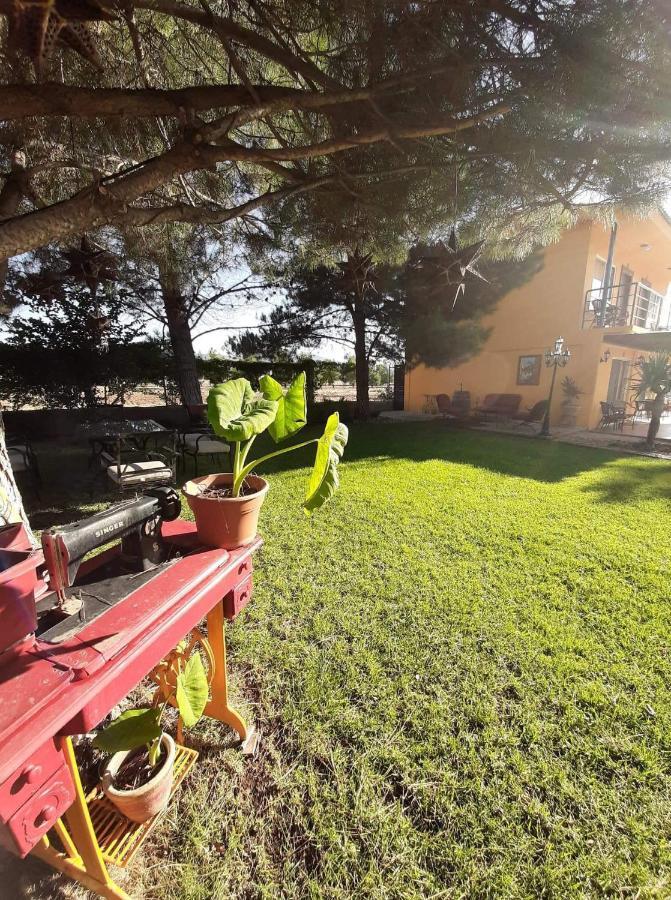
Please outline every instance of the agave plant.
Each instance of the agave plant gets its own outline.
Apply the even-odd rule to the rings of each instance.
[[[252,461],[248,461],[249,452],[257,436],[266,431],[277,445],[296,434],[307,424],[306,379],[305,372],[300,372],[286,390],[268,374],[260,378],[261,398],[256,397],[249,381],[242,377],[212,387],[208,396],[208,418],[216,434],[234,445],[232,496],[238,497],[246,477],[263,463],[273,458],[311,444],[317,444],[315,460],[303,506],[308,514],[322,505],[334,495],[339,483],[337,468],[348,439],[348,430],[335,412],[328,418],[323,434],[319,437],[273,451]]]
[[[584,392],[573,378],[569,376],[565,376],[561,383],[561,389],[567,401],[574,401],[584,394]]]
[[[671,356],[663,352],[658,352],[646,359],[637,362],[638,378],[631,384],[636,396],[641,399],[650,394],[654,395],[651,407],[651,417],[645,444],[647,449],[653,449],[664,409],[666,395],[671,393]]]

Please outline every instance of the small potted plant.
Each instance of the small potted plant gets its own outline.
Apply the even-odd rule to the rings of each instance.
[[[163,731],[161,723],[168,701],[173,700],[186,727],[192,727],[200,719],[208,699],[208,683],[201,657],[196,653],[188,659],[183,671],[177,673],[175,695],[157,707],[127,710],[98,733],[93,744],[105,752],[113,754],[104,767],[102,777],[102,790],[123,815],[132,821],[140,823],[146,821],[167,807],[171,793],[176,746],[172,737]]]
[[[572,377],[566,375],[561,383],[561,387],[564,397],[562,404],[562,413],[560,421],[560,425],[567,426],[575,426],[577,419],[577,415],[580,409],[579,398],[583,395],[583,391]]]
[[[316,444],[316,456],[303,506],[308,515],[332,497],[339,484],[337,468],[348,439],[348,431],[336,412],[328,418],[323,434],[319,437],[276,450],[252,461],[248,461],[249,452],[257,436],[267,430],[273,441],[280,444],[300,431],[307,423],[306,415],[305,372],[296,376],[286,391],[269,375],[261,376],[260,383],[262,397],[256,398],[248,379],[239,378],[214,386],[208,396],[208,418],[216,434],[234,446],[233,472],[209,475],[194,479],[184,484],[183,491],[195,518],[199,536],[208,545],[228,549],[233,549],[251,543],[256,534],[260,509],[269,488],[268,481],[251,472],[270,459],[311,444]]]

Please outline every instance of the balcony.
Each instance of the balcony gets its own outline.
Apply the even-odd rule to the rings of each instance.
[[[626,329],[633,328],[654,331],[665,331],[671,329],[671,304],[665,302],[665,298],[647,285],[640,282],[629,282],[609,286],[604,292],[604,288],[597,288],[587,291],[584,304],[582,328]]]

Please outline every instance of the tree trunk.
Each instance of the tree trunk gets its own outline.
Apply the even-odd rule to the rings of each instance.
[[[369,364],[366,341],[366,323],[365,314],[358,299],[356,300],[353,312],[353,319],[355,342],[355,368],[356,402],[357,418],[367,420],[370,416],[369,385]]]
[[[22,522],[25,526],[29,536],[35,542],[27,516],[24,509],[22,498],[14,477],[10,462],[5,440],[5,433],[2,415],[0,411],[0,526]]]
[[[651,416],[646,441],[646,448],[650,450],[654,450],[655,440],[659,430],[665,402],[665,395],[661,394],[656,396],[651,406]]]
[[[185,299],[179,290],[161,280],[162,292],[172,349],[175,362],[176,378],[183,405],[197,405],[203,403],[197,368],[197,364],[192,339]]]
[[[7,219],[15,215],[18,210],[27,186],[27,179],[25,173],[25,156],[21,150],[14,150],[10,163],[10,173],[6,176],[3,188],[0,192],[0,221]],[[4,289],[5,282],[8,270],[8,259],[2,259],[0,263],[0,292]]]

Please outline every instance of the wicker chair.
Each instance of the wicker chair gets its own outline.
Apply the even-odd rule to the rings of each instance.
[[[6,443],[10,464],[14,474],[25,473],[30,479],[33,490],[39,500],[39,489],[41,485],[41,478],[37,458],[28,437],[7,433],[6,438]]]

